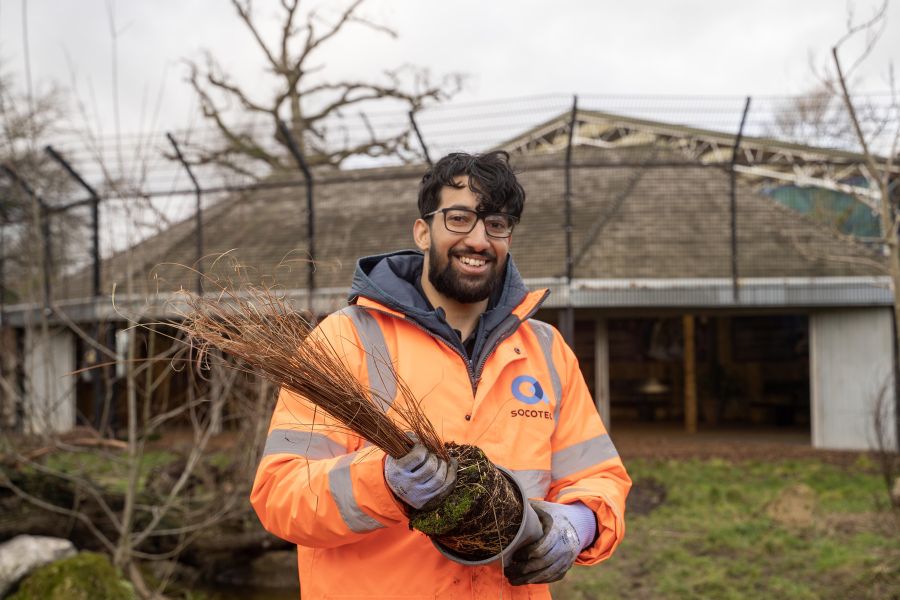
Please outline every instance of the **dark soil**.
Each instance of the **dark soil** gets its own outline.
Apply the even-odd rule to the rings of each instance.
[[[667,497],[667,489],[662,483],[652,478],[648,478],[635,481],[627,498],[626,509],[628,515],[644,515],[648,514],[664,503]]]
[[[751,460],[756,461],[775,460],[812,459],[834,465],[851,467],[867,452],[817,449],[812,447],[808,432],[789,430],[717,429],[688,434],[678,425],[661,424],[660,426],[633,427],[621,426],[612,429],[611,436],[625,463],[630,459],[659,459],[663,460],[718,459],[735,462]]]
[[[495,468],[480,449],[474,446],[450,443],[446,444],[449,454],[458,461],[457,480],[453,492],[441,502],[439,506],[431,510],[411,511],[410,526],[426,533],[455,555],[467,560],[481,560],[496,555],[513,540],[521,523],[522,502],[515,484],[508,480],[504,474]]]

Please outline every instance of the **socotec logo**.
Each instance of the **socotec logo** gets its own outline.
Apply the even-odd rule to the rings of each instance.
[[[532,405],[542,402],[549,404],[549,400],[546,396],[539,382],[533,377],[529,375],[522,375],[515,378],[512,383],[511,390],[514,397],[521,402]]]
[[[521,375],[514,379],[511,386],[511,391],[514,397],[519,401],[528,405],[535,405],[542,402],[549,405],[550,401],[537,379],[529,375]],[[518,417],[535,418],[553,420],[553,413],[548,410],[525,409],[520,408],[510,410],[510,416],[514,418]]]

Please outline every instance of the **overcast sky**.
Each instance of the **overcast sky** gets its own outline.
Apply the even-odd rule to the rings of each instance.
[[[367,0],[361,14],[398,31],[396,39],[353,24],[317,55],[322,77],[332,81],[377,79],[382,70],[409,63],[429,68],[435,76],[458,71],[469,76],[464,91],[453,101],[456,105],[558,93],[551,101],[492,104],[490,122],[474,117],[471,107],[455,112],[438,127],[423,115],[425,136],[433,151],[478,150],[567,109],[568,94],[605,95],[728,96],[729,112],[709,116],[710,104],[677,101],[677,114],[663,114],[660,100],[613,99],[614,110],[639,111],[644,104],[653,109],[648,117],[677,122],[700,119],[701,125],[733,132],[738,125],[743,96],[779,96],[805,93],[816,83],[809,64],[830,64],[830,47],[845,33],[848,7],[846,0],[562,0],[539,2],[535,0]],[[135,148],[132,162],[85,159],[83,133],[54,141],[87,179],[98,184],[107,177],[99,164],[113,165],[127,178],[143,173],[142,189],[173,189],[187,185],[182,168],[160,157],[164,131],[202,127],[193,94],[186,83],[186,59],[200,60],[205,49],[214,55],[236,82],[266,101],[271,84],[261,52],[227,0],[0,0],[0,69],[24,91],[28,72],[36,93],[58,86],[68,92],[70,129],[90,128],[106,151],[125,140]],[[857,70],[856,90],[886,91],[889,62],[900,57],[900,0],[892,0],[884,34],[869,59]],[[103,252],[130,244],[153,230],[119,214],[128,207],[105,203]],[[254,4],[267,40],[278,40],[278,0],[257,0]],[[176,219],[187,215],[192,204],[179,197],[154,200],[159,213]],[[346,0],[304,0],[303,7],[318,6],[323,19],[335,18]],[[857,20],[869,17],[880,0],[857,0],[852,4]],[[862,38],[844,48],[845,63],[850,64],[860,52]],[[141,132],[142,136],[116,136],[114,107],[118,106],[120,133]],[[480,140],[480,128],[494,138]],[[207,173],[204,184],[215,183]],[[85,106],[86,118],[76,107]]]
[[[397,40],[354,26],[320,55],[328,78],[376,76],[382,69],[408,62],[428,67],[433,73],[462,72],[470,77],[457,102],[480,101],[551,93],[693,95],[784,95],[802,93],[814,84],[809,63],[825,64],[831,45],[845,32],[847,12],[846,0],[632,0],[628,2],[577,0],[538,1],[433,0],[369,0],[362,14],[398,30]],[[267,86],[261,54],[226,0],[0,0],[0,53],[5,71],[24,87],[26,65],[22,6],[26,6],[31,77],[37,90],[54,83],[74,89],[85,104],[98,115],[106,133],[111,133],[115,90],[109,13],[113,13],[118,33],[117,56],[119,110],[122,131],[150,130],[153,108],[161,97],[160,113],[152,129],[186,127],[197,108],[185,81],[184,59],[199,58],[206,48],[243,84],[263,91]],[[900,57],[900,2],[889,7],[887,30],[872,55],[859,70],[859,89],[886,90],[889,60]],[[256,10],[273,34],[279,4],[275,0],[256,0]],[[871,14],[876,1],[858,0],[852,3],[858,19]],[[345,3],[331,0],[321,11],[326,17]],[[848,62],[860,49],[857,43],[846,48]]]

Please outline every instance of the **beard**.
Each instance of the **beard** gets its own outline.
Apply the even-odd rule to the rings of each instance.
[[[493,254],[481,253],[484,258],[488,259],[491,267],[483,277],[471,277],[459,273],[453,266],[454,251],[450,250],[442,262],[433,245],[429,248],[429,259],[428,278],[430,282],[438,292],[460,303],[474,303],[482,301],[490,297],[500,284],[503,273],[503,266],[496,263],[496,258]]]

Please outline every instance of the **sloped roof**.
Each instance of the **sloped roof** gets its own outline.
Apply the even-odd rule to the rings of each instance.
[[[730,278],[731,260],[729,173],[713,165],[673,166],[657,148],[635,146],[610,150],[580,149],[573,156],[572,247],[578,259],[573,275],[585,279],[661,279]],[[412,247],[411,228],[416,214],[416,190],[424,167],[399,167],[325,176],[315,184],[317,287],[345,289],[349,285],[357,257]],[[306,242],[305,187],[263,190],[235,195],[203,213],[207,257],[229,253],[214,264],[210,257],[204,263],[207,271],[232,280],[275,281],[284,289],[306,288]],[[737,191],[738,270],[741,277],[835,277],[879,274],[877,252],[840,236],[739,183]],[[515,162],[528,197],[522,221],[512,238],[512,254],[525,278],[560,277],[565,271],[564,199],[565,173],[560,154],[517,158]],[[187,267],[195,262],[194,224],[191,218],[103,263],[103,288],[108,292],[115,281],[120,293],[149,294],[194,288],[195,274]],[[89,277],[80,277],[67,283],[66,296],[73,298],[89,295]],[[133,272],[132,288],[126,286],[126,273]],[[243,269],[234,270],[235,260]]]
[[[860,183],[866,180],[863,155],[846,149],[818,147],[767,137],[742,134],[737,154],[734,147],[737,141],[737,132],[725,132],[640,118],[601,111],[583,109],[578,111],[572,136],[572,146],[594,147],[609,149],[653,145],[673,150],[672,156],[704,164],[728,164],[734,159],[736,172],[746,181],[755,185],[770,185],[774,182],[786,182],[802,186],[814,186],[852,195],[877,212],[877,192]],[[566,112],[556,116],[496,146],[513,154],[535,155],[559,153],[569,144],[571,113]],[[875,160],[896,175],[900,172],[900,166],[876,155]]]
[[[610,146],[620,139],[628,138],[637,143],[643,133],[685,139],[698,138],[729,147],[734,144],[736,133],[722,131],[654,120],[603,111],[579,109],[577,116],[576,144]],[[564,112],[496,146],[513,153],[532,143],[531,152],[541,145],[545,147],[556,142],[559,150],[566,143],[565,139],[556,139],[560,135],[567,137],[571,113]],[[826,157],[834,161],[849,163],[862,162],[862,154],[841,149],[825,148],[790,142],[770,137],[743,135],[741,145],[767,147],[770,152],[785,151],[814,160]],[[644,144],[651,138],[644,136]],[[617,126],[626,128],[616,131]]]

